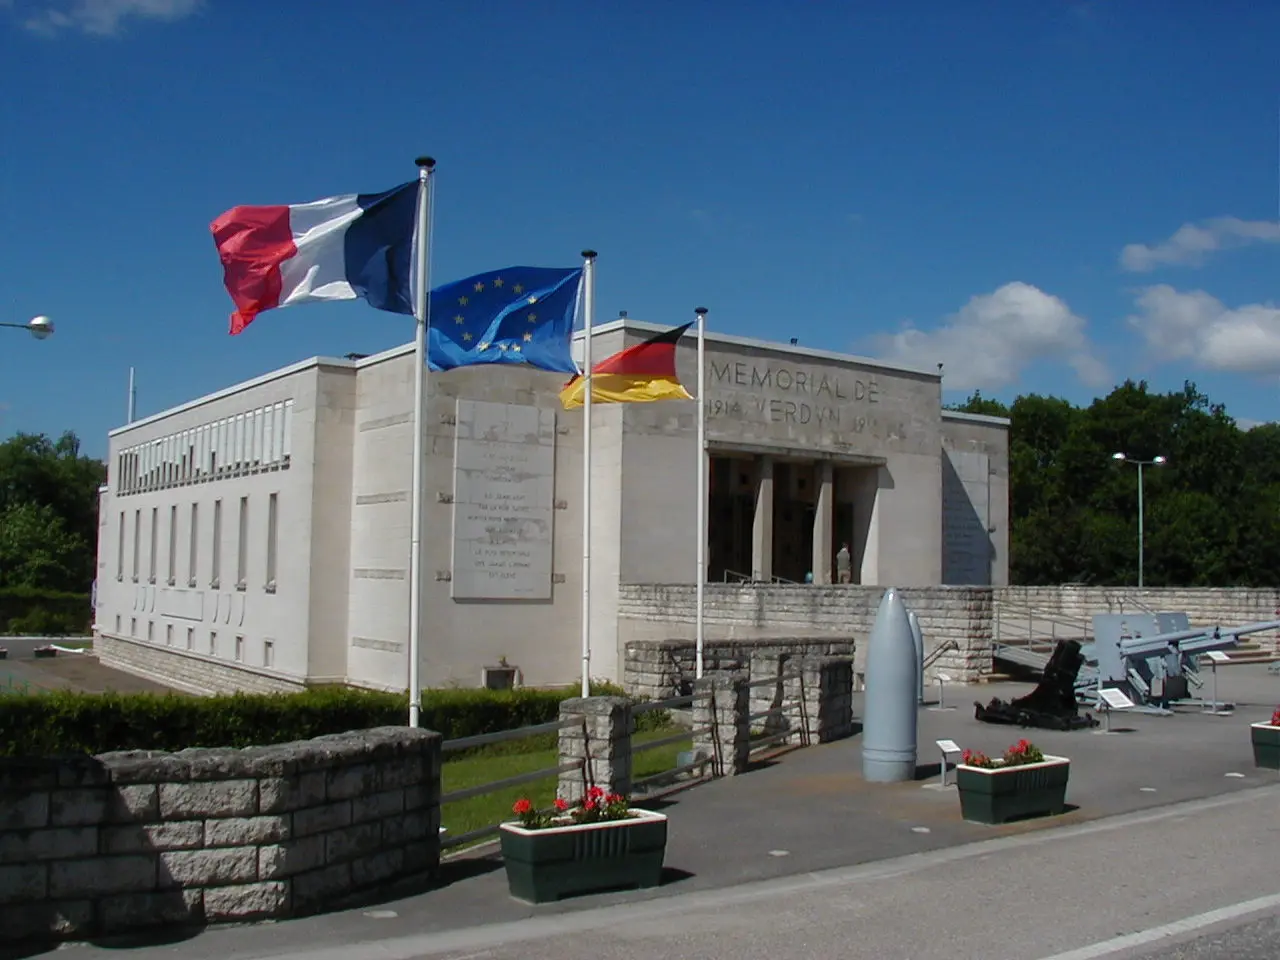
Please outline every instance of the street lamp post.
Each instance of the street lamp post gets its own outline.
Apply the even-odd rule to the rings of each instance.
[[[1143,466],[1161,466],[1167,463],[1167,458],[1163,456],[1156,456],[1150,460],[1144,460],[1129,458],[1123,451],[1113,454],[1112,459],[1117,461],[1136,465],[1138,472],[1138,588],[1142,588],[1144,584],[1144,511]]]
[[[7,328],[25,330],[38,340],[42,340],[52,335],[55,328],[53,323],[47,316],[35,316],[27,324],[5,323],[0,323],[0,327]]]

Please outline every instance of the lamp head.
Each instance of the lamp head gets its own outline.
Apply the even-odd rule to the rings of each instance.
[[[1167,458],[1161,455],[1153,457],[1153,464],[1158,465],[1163,465],[1167,463]]]
[[[1123,461],[1127,459],[1126,454],[1122,452],[1117,452],[1112,455],[1112,459],[1118,461]]]
[[[32,335],[37,339],[45,339],[54,333],[54,324],[48,317],[43,315],[34,317],[28,322],[27,326]]]

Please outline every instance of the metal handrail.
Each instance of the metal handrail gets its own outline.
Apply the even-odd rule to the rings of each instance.
[[[689,694],[656,701],[643,701],[632,706],[632,712],[633,716],[659,710],[672,709],[678,709],[685,706],[692,706],[694,695]]]
[[[514,740],[545,733],[555,732],[581,723],[580,719],[567,718],[559,720],[502,731],[459,738],[444,741],[441,746],[442,752],[449,752]]]
[[[443,794],[440,799],[441,804],[456,802],[507,788],[513,786],[542,779],[581,768],[580,761],[537,770]]]
[[[769,677],[749,682],[745,685],[748,689],[752,689],[756,687],[779,683],[787,680],[798,679],[803,675],[798,671],[790,671],[774,677]]]
[[[923,659],[922,668],[926,669],[935,663],[945,651],[960,649],[958,642],[953,639],[948,639],[932,651]]]
[[[733,582],[751,582],[753,576],[732,570],[725,569],[723,573],[723,582],[728,583],[731,576],[737,579]]]
[[[709,734],[712,730],[711,726],[692,730],[682,731],[678,734],[672,735],[637,745],[633,743],[631,747],[631,753],[634,754],[674,744],[697,736]]]
[[[1082,628],[1087,631],[1091,629],[1092,625],[1088,619],[1075,617],[1068,614],[1047,613],[1032,607],[1003,600],[993,602],[998,619],[1004,613],[1023,619],[1030,618],[1036,621],[1053,623]]]

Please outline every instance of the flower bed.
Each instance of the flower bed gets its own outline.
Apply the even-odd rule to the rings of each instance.
[[[564,896],[618,889],[654,887],[660,882],[667,837],[667,817],[662,814],[630,807],[625,797],[592,787],[581,805],[574,807],[558,798],[552,811],[538,811],[526,797],[517,801],[512,809],[520,820],[501,824],[501,847],[511,895],[534,903],[556,900]]]
[[[1024,738],[1008,749],[1002,757],[994,759],[980,752],[965,750],[957,770],[957,785],[963,819],[986,824],[1001,824],[1015,818],[1045,814],[1056,815],[1064,812],[1070,762],[1068,758],[1046,755]]]
[[[1280,770],[1280,708],[1274,711],[1270,721],[1251,724],[1251,737],[1255,766],[1264,769]]]

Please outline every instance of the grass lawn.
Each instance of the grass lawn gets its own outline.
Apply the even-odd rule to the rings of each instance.
[[[511,806],[520,796],[528,797],[539,808],[550,806],[555,797],[558,779],[555,775],[442,806],[441,824],[449,830],[447,836],[455,836],[511,818]],[[542,769],[555,767],[558,762],[557,750],[553,747],[530,752],[471,756],[445,761],[442,768],[442,790],[446,793]],[[632,777],[639,779],[674,768],[677,764],[677,753],[691,749],[691,738],[676,743],[635,754],[633,758]],[[677,730],[667,729],[634,734],[632,742],[637,745],[673,735]]]

